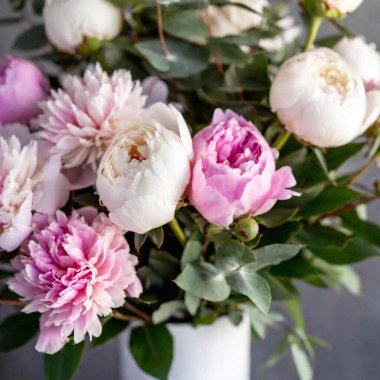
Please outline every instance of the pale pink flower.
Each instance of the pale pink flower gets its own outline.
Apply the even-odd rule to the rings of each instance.
[[[235,218],[244,215],[257,215],[262,214],[270,210],[278,200],[285,200],[299,194],[288,189],[296,184],[290,167],[283,167],[276,171],[275,163],[278,153],[270,147],[268,143],[253,124],[229,110],[224,112],[219,109],[214,112],[212,124],[196,134],[193,140],[194,152],[195,157],[192,172],[189,197],[191,202],[206,220],[220,227],[228,227]]]
[[[138,258],[130,254],[128,244],[123,235],[123,231],[113,224],[105,214],[98,214],[95,208],[82,208],[68,217],[61,211],[57,212],[55,218],[51,219],[42,214],[36,214],[34,218],[35,223],[33,236],[24,252],[13,260],[14,267],[19,271],[9,282],[9,287],[23,298],[29,304],[22,310],[26,313],[38,312],[42,314],[40,321],[40,332],[36,347],[38,351],[52,354],[58,351],[67,343],[69,335],[73,334],[75,344],[84,341],[86,334],[97,337],[101,334],[102,326],[99,318],[109,315],[113,308],[122,307],[125,296],[138,297],[142,291],[142,285],[136,274],[135,267]]]
[[[15,249],[27,238],[31,231],[32,210],[48,213],[53,213],[65,204],[69,195],[67,181],[61,173],[61,164],[59,156],[52,156],[48,158],[42,157],[37,141],[33,139],[27,127],[19,124],[0,125],[0,250],[11,251]]]
[[[0,123],[8,123],[19,122],[26,123],[38,114],[39,110],[38,103],[47,97],[48,89],[48,83],[42,71],[31,61],[18,57],[9,56],[4,58],[0,64]]]
[[[38,135],[52,144],[50,150],[51,154],[59,154],[62,158],[62,162],[65,169],[79,168],[92,169],[94,173],[99,160],[117,132],[121,132],[130,119],[139,116],[145,103],[145,98],[142,94],[142,89],[139,83],[132,80],[130,72],[123,70],[117,70],[111,76],[101,69],[100,64],[88,66],[82,78],[71,75],[64,75],[62,81],[62,88],[51,92],[51,98],[41,104],[42,113],[34,124],[42,129]]]

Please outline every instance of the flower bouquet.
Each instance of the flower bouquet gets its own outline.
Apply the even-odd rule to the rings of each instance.
[[[0,304],[13,306],[14,312],[0,322],[0,353],[17,348],[38,334],[35,349],[44,353],[46,379],[70,379],[78,366],[86,341],[96,347],[121,334],[127,379],[249,380],[249,336],[264,340],[267,326],[283,331],[282,339],[267,364],[274,365],[289,348],[301,380],[312,379],[312,350],[324,343],[306,331],[297,284],[301,281],[317,287],[342,287],[357,295],[361,284],[351,264],[380,255],[380,227],[366,220],[366,205],[380,197],[379,180],[371,188],[361,185],[360,177],[380,158],[380,54],[364,38],[354,36],[340,21],[359,6],[362,0],[300,0],[304,26],[297,24],[284,4],[273,6],[265,0],[51,0],[10,1],[13,12],[2,21],[32,25],[15,39],[12,55],[4,57],[0,70]],[[319,38],[320,25],[331,23],[336,33]],[[346,166],[355,155],[361,158],[359,167]]]

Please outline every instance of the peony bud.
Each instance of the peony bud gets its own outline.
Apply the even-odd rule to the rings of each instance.
[[[110,219],[122,229],[142,234],[150,230],[170,222],[174,217],[177,204],[185,191],[190,179],[190,165],[193,155],[191,136],[187,126],[181,114],[172,106],[167,106],[161,103],[156,103],[144,112],[141,119],[130,122],[111,144],[102,159],[99,167],[96,186],[101,200],[110,212]]]
[[[318,17],[325,17],[329,18],[334,19],[345,17],[349,13],[354,12],[361,4],[364,0],[301,0],[301,4],[308,13]]]
[[[346,14],[354,12],[361,4],[364,0],[322,0],[322,3],[324,3],[327,9],[327,11],[334,11],[334,10],[338,12],[342,15],[346,15]]]
[[[234,231],[234,235],[238,237],[238,238],[242,238],[245,241],[250,241],[254,239],[258,234],[259,230],[259,226],[257,222],[252,218],[247,217],[249,218],[243,218],[238,221],[235,226]]]
[[[38,114],[39,110],[38,103],[46,97],[48,89],[48,84],[41,70],[34,64],[30,61],[17,57],[6,57],[0,66],[0,123],[11,123],[15,122],[26,123]]]
[[[197,133],[193,139],[194,153],[195,158],[192,170],[192,178],[189,190],[189,198],[191,202],[201,215],[208,221],[220,227],[229,227],[235,219],[247,215],[260,215],[270,210],[278,200],[285,200],[299,194],[289,189],[296,184],[290,167],[283,167],[277,170],[275,162],[278,156],[277,152],[272,149],[256,127],[249,121],[229,110],[225,112],[217,108],[210,125]]]
[[[343,38],[333,49],[349,64],[352,69],[357,71],[365,84],[367,91],[374,89],[380,88],[380,54],[377,50],[375,44],[367,44],[364,39],[360,37],[353,38]]]
[[[47,0],[43,14],[45,25],[46,33],[50,41],[59,50],[68,53],[74,53],[80,48],[82,44],[86,44],[87,39],[102,41],[105,40],[111,40],[119,34],[122,28],[123,20],[122,11],[108,1],[104,0]]]
[[[273,82],[270,93],[270,103],[272,110],[276,112],[288,131],[294,134],[303,140],[319,147],[335,147],[347,144],[360,135],[376,120],[380,113],[380,92],[372,91],[366,95],[364,84],[360,77],[338,54],[327,48],[320,48],[293,56],[281,66]]]

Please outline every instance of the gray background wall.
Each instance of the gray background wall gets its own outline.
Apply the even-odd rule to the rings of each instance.
[[[330,348],[318,350],[317,355],[313,362],[316,380],[380,380],[380,260],[373,260],[355,266],[362,278],[362,295],[356,298],[344,292],[336,294],[332,291],[319,290],[305,285],[300,285],[304,306],[304,310],[309,331],[330,343]],[[5,355],[0,355],[0,380],[43,380],[42,357],[33,348],[33,343],[25,347]],[[81,366],[75,378],[77,380],[104,379],[118,379],[118,357],[117,342],[112,342],[100,348],[88,350]],[[260,365],[268,356],[276,342],[277,334],[273,331],[264,343],[254,346],[252,350],[253,367],[252,380],[296,380],[295,370],[289,356],[282,360],[278,366],[270,370],[263,369]],[[380,47],[380,0],[365,0],[361,8],[346,20],[346,24],[357,33],[364,35]],[[0,55],[7,52],[15,32],[12,28],[0,25]],[[370,219],[380,221],[380,202],[370,204],[369,213]],[[380,169],[374,168],[363,180],[370,184],[380,177]],[[0,16],[6,13],[6,0],[0,0]],[[291,5],[295,6],[297,2],[293,0]]]

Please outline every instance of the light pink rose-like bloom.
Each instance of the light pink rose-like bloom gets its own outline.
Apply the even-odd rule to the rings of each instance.
[[[52,354],[60,350],[67,342],[69,337],[73,332],[75,344],[83,341],[86,335],[98,337],[101,333],[102,327],[99,317],[107,316],[116,308],[123,305],[125,296],[138,297],[142,291],[142,285],[136,274],[135,267],[138,259],[130,254],[129,247],[122,230],[113,224],[104,213],[98,214],[96,209],[88,207],[75,211],[69,217],[59,210],[53,220],[40,213],[34,216],[35,228],[32,238],[22,254],[15,258],[12,263],[19,272],[9,281],[9,287],[23,298],[29,304],[22,310],[26,313],[38,312],[42,314],[40,320],[40,332],[36,347],[38,351]]]
[[[19,247],[31,232],[32,210],[47,213],[53,213],[67,202],[69,194],[67,179],[61,174],[61,162],[59,156],[43,157],[37,141],[33,140],[28,127],[18,124],[8,124],[0,127],[0,250],[11,251]]]
[[[34,125],[42,129],[38,135],[51,143],[50,154],[59,154],[62,158],[63,167],[68,171],[68,177],[72,180],[75,189],[94,184],[96,168],[100,159],[115,135],[122,130],[130,119],[139,116],[145,103],[145,98],[142,94],[142,88],[138,82],[134,82],[129,71],[123,70],[116,70],[111,76],[101,69],[100,64],[88,66],[82,78],[71,75],[64,75],[62,79],[62,89],[52,91],[49,99],[41,104],[42,113]],[[83,173],[88,177],[85,183],[78,183],[79,179],[83,180]]]
[[[244,215],[257,215],[262,214],[270,210],[278,200],[286,200],[299,193],[287,189],[296,185],[290,166],[276,170],[275,163],[278,153],[272,149],[256,127],[242,117],[229,110],[225,112],[219,109],[215,111],[211,125],[197,133],[193,140],[195,158],[192,173],[189,196],[191,202],[207,221],[221,227],[228,227],[235,218]]]
[[[17,122],[26,123],[39,113],[38,103],[47,97],[48,87],[47,80],[39,68],[32,62],[19,57],[5,57],[0,65],[0,123],[10,123]]]

